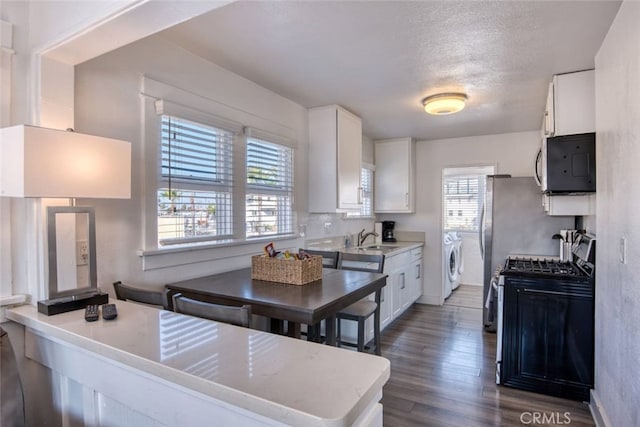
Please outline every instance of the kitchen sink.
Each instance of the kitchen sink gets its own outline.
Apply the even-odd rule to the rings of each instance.
[[[390,245],[371,245],[369,246],[363,247],[359,247],[358,250],[365,251],[379,251],[385,253],[392,251],[399,247],[400,246]]]
[[[373,245],[365,247],[367,249],[378,250],[393,249],[398,248],[398,246],[390,245]]]

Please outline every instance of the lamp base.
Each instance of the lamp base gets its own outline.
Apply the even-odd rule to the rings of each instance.
[[[87,305],[96,304],[100,305],[108,303],[108,294],[100,292],[71,296],[38,301],[38,312],[39,312],[48,316],[86,308]]]

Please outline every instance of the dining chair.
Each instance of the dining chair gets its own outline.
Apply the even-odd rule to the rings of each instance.
[[[368,299],[363,299],[339,311],[336,316],[337,320],[337,346],[354,344],[341,341],[341,320],[347,320],[356,321],[358,330],[357,335],[357,351],[361,352],[365,352],[365,329],[366,321],[370,316],[375,314],[374,323],[374,350],[376,355],[381,355],[380,342],[380,316],[377,303]],[[338,263],[338,269],[382,273],[384,268],[385,255],[341,253]]]
[[[252,314],[250,305],[236,306],[221,305],[208,302],[201,301],[186,297],[179,293],[172,295],[173,308],[175,312],[203,318],[216,321],[249,328],[251,325]]]
[[[340,252],[338,251],[315,250],[305,249],[305,252],[311,255],[315,255],[322,256],[323,260],[323,268],[337,269],[338,263]],[[321,322],[314,325],[307,325],[307,341],[322,342],[321,329]]]
[[[323,267],[328,268],[337,269],[338,263],[340,252],[338,251],[313,250],[305,249],[305,252],[311,255],[315,255],[322,256],[323,260]]]
[[[115,281],[113,285],[117,300],[131,301],[156,306],[165,307],[163,293],[160,291],[156,291],[132,287],[124,284],[120,281]]]

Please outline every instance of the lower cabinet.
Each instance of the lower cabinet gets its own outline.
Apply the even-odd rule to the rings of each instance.
[[[412,270],[411,272],[410,301],[414,302],[422,296],[423,290],[423,248],[422,247],[411,250],[411,262]]]
[[[423,264],[422,255],[424,250],[420,247],[391,256],[387,255],[385,262],[384,273],[388,275],[386,286],[382,289],[380,311],[380,326],[382,330],[398,317],[422,295],[423,287]],[[357,338],[357,326],[355,321],[342,321],[341,332],[343,340],[356,343]],[[365,343],[373,339],[373,315],[367,321],[365,329]],[[370,295],[369,299],[374,300],[374,296]]]

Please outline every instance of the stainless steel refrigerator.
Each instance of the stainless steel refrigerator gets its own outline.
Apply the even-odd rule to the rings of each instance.
[[[487,299],[491,286],[491,281],[498,266],[503,265],[507,257],[512,254],[558,256],[560,248],[557,240],[551,238],[562,229],[573,229],[575,225],[575,216],[549,216],[543,211],[541,191],[533,177],[512,177],[508,175],[491,175],[486,177],[484,205],[481,210],[481,220],[479,237],[481,253],[484,263],[484,301],[490,304],[483,304],[483,318],[486,330],[494,331],[497,324],[497,316],[495,316],[496,302],[493,298]]]

